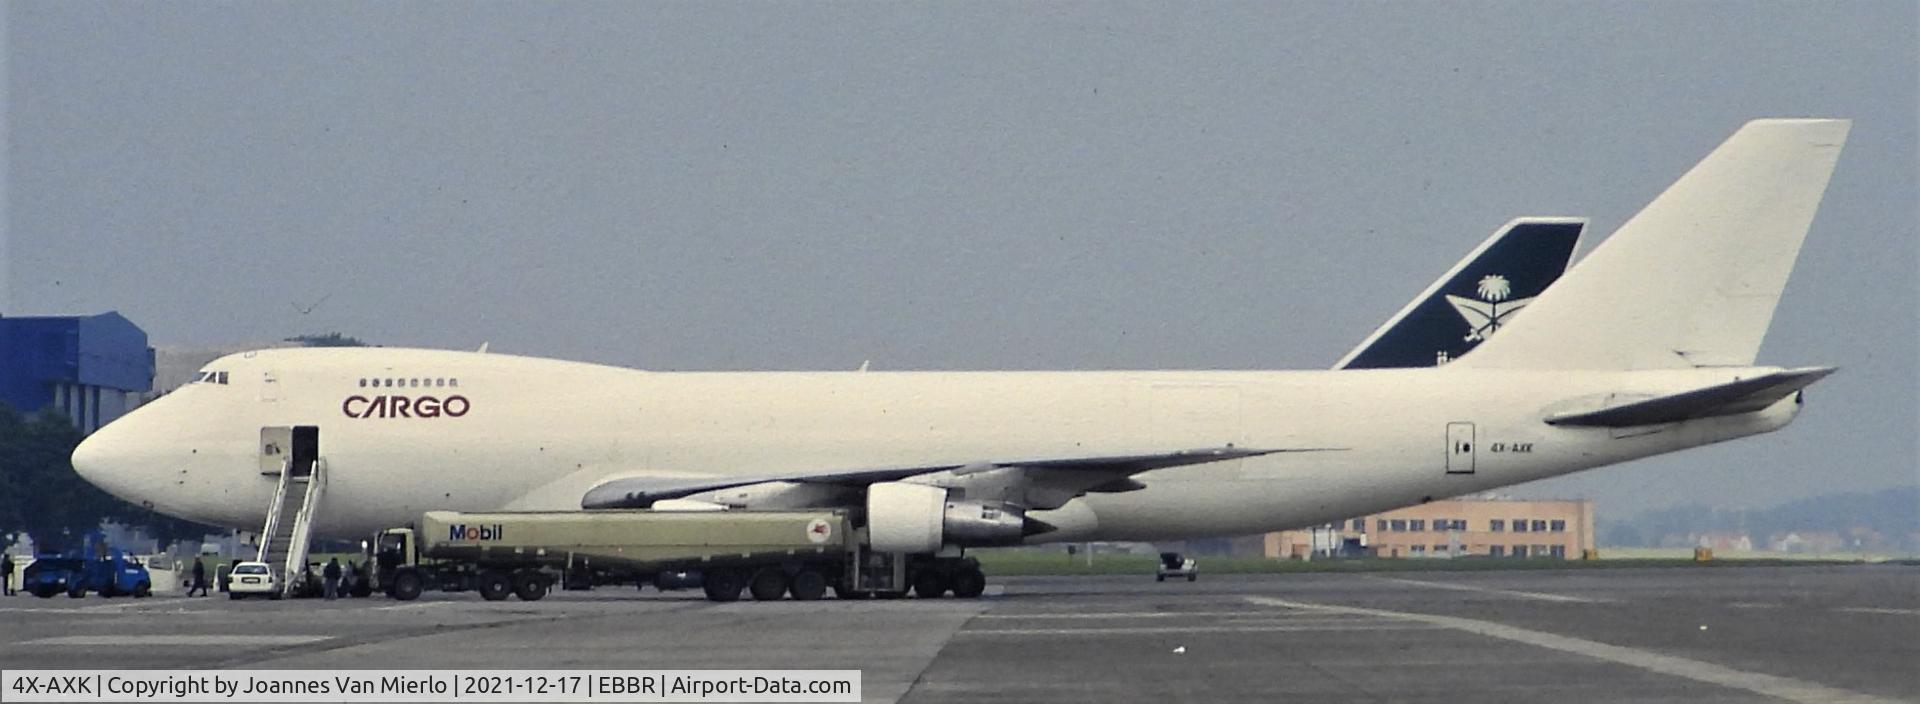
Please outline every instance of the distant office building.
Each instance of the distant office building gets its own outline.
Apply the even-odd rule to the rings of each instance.
[[[1328,527],[1265,534],[1265,555],[1273,559],[1358,551],[1384,558],[1469,557],[1578,559],[1595,545],[1592,500],[1518,500],[1487,498],[1464,498],[1432,502],[1337,522]]]
[[[82,432],[89,433],[136,406],[138,395],[150,390],[154,376],[154,355],[144,331],[116,312],[80,317],[0,317],[0,401],[29,414],[50,407],[66,415]]]

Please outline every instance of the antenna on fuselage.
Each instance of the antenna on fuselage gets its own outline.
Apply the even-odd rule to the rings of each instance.
[[[489,352],[490,341],[486,341],[481,344],[477,350],[477,353],[481,354],[485,354]]]

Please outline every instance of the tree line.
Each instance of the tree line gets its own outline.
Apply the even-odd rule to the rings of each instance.
[[[141,529],[159,540],[163,548],[179,540],[198,540],[207,533],[222,533],[223,529],[167,516],[116,498],[81,478],[72,468],[71,455],[84,437],[63,414],[51,409],[28,415],[0,402],[0,548],[10,547],[28,533],[40,552],[56,552],[80,547],[85,536],[106,520]]]

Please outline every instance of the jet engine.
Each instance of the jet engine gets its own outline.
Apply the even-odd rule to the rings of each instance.
[[[868,486],[867,513],[869,540],[875,551],[926,553],[938,551],[943,545],[982,546],[1016,544],[1030,531],[1024,508],[1003,502],[950,500],[948,489],[915,483],[889,482]]]

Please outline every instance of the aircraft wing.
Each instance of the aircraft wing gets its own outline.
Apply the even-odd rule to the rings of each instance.
[[[1619,427],[1647,425],[1750,412],[1763,409],[1827,376],[1837,370],[1831,367],[1813,367],[1786,370],[1668,395],[1634,401],[1597,410],[1560,413],[1547,416],[1544,421],[1553,425]]]
[[[628,477],[607,481],[587,490],[580,503],[585,509],[646,508],[658,501],[683,498],[697,494],[775,482],[835,486],[851,488],[941,473],[963,476],[1010,469],[1041,477],[1056,491],[1086,492],[1091,491],[1114,492],[1144,488],[1127,477],[1145,471],[1288,452],[1324,451],[1332,448],[1262,449],[1219,447],[1134,455],[1071,457],[804,472],[716,477],[674,478]]]

